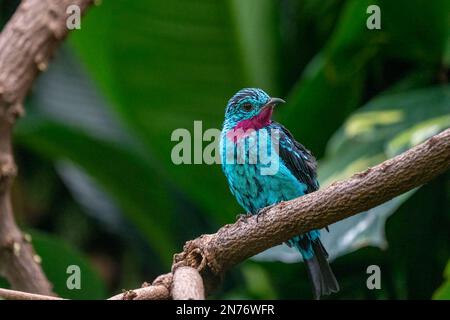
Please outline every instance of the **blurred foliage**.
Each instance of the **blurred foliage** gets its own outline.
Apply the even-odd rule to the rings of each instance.
[[[446,268],[444,272],[444,276],[446,280],[442,285],[435,293],[433,296],[433,299],[440,300],[449,300],[450,298],[450,261],[449,261]]]
[[[375,98],[352,114],[344,123],[342,127],[330,138],[326,151],[326,156],[320,161],[319,172],[319,179],[322,186],[326,186],[335,181],[345,179],[357,172],[363,171],[370,167],[395,156],[420,143],[450,126],[450,101],[449,86],[439,86],[424,89],[404,91],[400,93],[391,92]],[[386,247],[386,240],[384,234],[385,221],[405,201],[415,193],[415,189],[381,205],[359,214],[334,224],[331,228],[331,232],[322,234],[322,241],[330,253],[331,258],[371,245],[382,247]],[[258,259],[269,261],[276,260],[288,262],[299,261],[300,257],[295,249],[282,245],[258,255]]]
[[[321,179],[324,185],[349,177],[353,173],[364,170],[369,167],[393,157],[422,142],[450,126],[450,103],[449,86],[437,86],[439,87],[387,94],[372,100],[349,117],[342,126],[332,137],[327,146],[326,158],[321,163]]]
[[[142,143],[143,152],[157,157],[164,173],[197,204],[209,212],[214,221],[219,224],[227,223],[229,216],[235,214],[237,207],[229,194],[218,199],[210,186],[215,185],[220,190],[227,190],[220,167],[177,166],[173,164],[170,156],[173,143],[169,143],[172,132],[178,128],[193,129],[193,120],[202,120],[203,129],[219,127],[223,114],[224,105],[229,97],[240,88],[250,83],[275,91],[276,76],[275,65],[276,24],[271,22],[277,15],[277,7],[264,0],[248,1],[246,5],[238,6],[236,1],[196,1],[192,2],[174,1],[169,4],[159,1],[137,0],[130,2],[121,0],[106,3],[86,19],[83,32],[75,34],[73,42],[78,54],[124,121]],[[254,56],[253,52],[260,50],[268,54]],[[215,210],[219,204],[223,211]],[[113,14],[120,11],[121,15]],[[100,36],[103,40],[97,41]]]
[[[43,257],[42,266],[46,274],[52,281],[56,293],[63,297],[71,299],[103,299],[106,295],[104,284],[92,267],[77,251],[66,244],[61,242],[56,238],[36,232],[31,233],[35,249]],[[70,290],[66,284],[68,277],[74,273],[72,272],[67,273],[67,268],[72,265],[77,265],[80,269],[81,283],[81,290],[74,289]]]
[[[191,0],[116,0],[106,1],[89,11],[82,24],[82,29],[74,32],[46,73],[42,75],[27,103],[27,117],[21,120],[15,133],[16,151],[20,172],[13,191],[16,214],[21,225],[50,233],[51,237],[36,233],[34,241],[44,266],[58,293],[66,297],[97,298],[134,286],[168,270],[173,255],[185,241],[202,233],[211,233],[224,223],[230,223],[241,210],[229,192],[219,166],[202,164],[175,166],[171,160],[171,133],[178,128],[186,128],[192,132],[195,119],[203,121],[203,130],[221,127],[226,100],[241,87],[259,86],[275,96],[287,97],[288,104],[277,111],[276,117],[321,160],[319,172],[322,185],[341,179],[402,152],[430,136],[450,126],[450,88],[448,84],[450,61],[450,5],[449,1],[330,0],[325,2],[314,0]],[[448,298],[448,282],[444,285],[442,271],[450,257],[450,186],[448,173],[402,198],[395,207],[381,206],[369,214],[383,218],[375,233],[386,235],[388,250],[357,245],[358,250],[337,258],[332,265],[343,290],[330,298],[365,299]],[[230,272],[216,298],[311,298],[310,286],[303,266],[273,262],[246,261]],[[85,276],[81,292],[65,290],[67,264],[79,264]],[[380,265],[382,272],[382,290],[369,291],[366,286],[366,267],[372,264]],[[381,7],[381,30],[368,30],[366,8],[374,3]],[[6,22],[19,1],[0,0],[0,26]],[[74,250],[74,246],[83,252],[82,256]]]

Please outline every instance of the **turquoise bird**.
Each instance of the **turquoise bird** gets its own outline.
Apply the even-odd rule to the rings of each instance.
[[[316,171],[316,161],[314,157],[305,147],[295,140],[291,133],[283,126],[271,119],[273,110],[276,105],[285,101],[278,98],[272,98],[261,89],[247,88],[241,90],[230,99],[226,107],[223,128],[221,133],[220,146],[222,168],[228,182],[230,190],[247,213],[252,214],[259,214],[263,208],[313,192],[319,189]],[[313,230],[305,234],[299,235],[287,241],[287,245],[298,249],[306,266],[313,288],[313,294],[316,299],[339,290],[339,286],[327,260],[328,255],[320,240],[320,230]]]

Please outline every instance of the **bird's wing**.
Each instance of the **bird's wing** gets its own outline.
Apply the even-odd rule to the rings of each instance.
[[[279,130],[279,150],[278,152],[281,159],[294,176],[302,183],[306,184],[308,193],[319,189],[319,182],[318,184],[316,169],[317,165],[315,157],[303,145],[296,141],[292,134],[282,125],[276,122],[272,122],[272,127],[273,127]]]

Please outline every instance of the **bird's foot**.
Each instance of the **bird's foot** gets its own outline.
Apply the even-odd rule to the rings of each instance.
[[[263,208],[261,210],[260,209],[256,215],[256,222],[258,222],[260,215],[261,217],[265,214],[272,208],[276,205],[278,204],[274,204]]]
[[[247,219],[253,215],[249,213],[245,214],[238,214],[236,217],[236,221],[238,221],[242,220],[243,222],[247,222]]]

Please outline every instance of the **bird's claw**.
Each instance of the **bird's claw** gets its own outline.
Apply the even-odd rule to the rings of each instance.
[[[243,222],[247,222],[247,220],[250,216],[251,218],[251,214],[247,214],[249,213],[245,214],[238,214],[236,217],[236,221],[238,221],[242,220]]]
[[[259,217],[262,216],[272,208],[278,204],[274,204],[263,208],[256,213],[256,222],[260,221],[259,220]],[[236,215],[236,221],[242,220],[243,222],[247,222],[247,219],[254,215],[250,213],[246,213],[248,214],[240,214]]]

